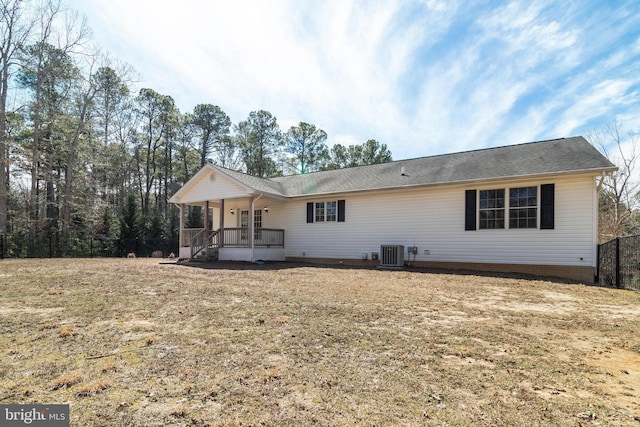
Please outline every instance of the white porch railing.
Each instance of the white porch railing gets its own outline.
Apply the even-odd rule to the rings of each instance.
[[[285,230],[281,229],[260,228],[256,228],[255,231],[254,247],[284,247],[284,234]],[[249,232],[249,228],[224,228],[223,233],[223,245],[226,247],[250,247]]]
[[[181,235],[181,239],[180,246],[183,247],[187,247],[191,246],[191,243],[194,237],[195,236],[204,230],[204,228],[189,228],[187,229],[183,229]]]
[[[189,229],[191,233],[191,238],[188,245],[191,249],[191,257],[194,257],[203,250],[207,248],[232,247],[237,248],[250,248],[249,228],[226,228],[212,231],[206,233],[204,229],[200,229],[197,233],[194,229]],[[279,247],[284,248],[284,229],[255,228],[255,232],[254,247],[268,248],[275,247]],[[183,233],[183,243],[185,241]]]

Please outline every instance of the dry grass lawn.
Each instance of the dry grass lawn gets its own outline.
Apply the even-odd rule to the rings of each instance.
[[[68,260],[0,260],[0,403],[70,403],[73,426],[260,425],[358,425],[495,426],[500,425],[599,426],[640,426],[640,293],[549,281],[474,275],[318,267],[292,264],[253,265],[221,264],[208,270],[147,259],[74,259]]]

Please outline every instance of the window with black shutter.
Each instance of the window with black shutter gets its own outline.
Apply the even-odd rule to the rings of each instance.
[[[541,210],[540,229],[554,229],[554,214],[555,184],[545,184],[541,186]]]
[[[330,222],[345,222],[346,214],[346,203],[344,199],[340,200],[336,200],[311,202],[307,202],[307,216],[306,221],[307,223]]]
[[[345,200],[338,200],[338,222],[345,222]]]
[[[308,202],[307,205],[307,223],[313,223],[314,221],[314,203],[312,202]]]
[[[466,190],[465,195],[465,230],[476,230],[476,190]]]
[[[507,223],[509,229],[533,229],[538,228],[538,215],[539,217],[539,229],[554,229],[554,216],[555,184],[544,184],[539,186],[517,187],[512,187],[484,190],[479,190],[479,198],[477,190],[465,190],[465,230],[504,229]],[[508,194],[508,203],[504,196]]]

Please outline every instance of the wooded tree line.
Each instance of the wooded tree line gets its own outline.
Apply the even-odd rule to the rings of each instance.
[[[206,103],[198,104],[191,112],[180,112],[170,95],[136,85],[136,76],[133,69],[91,47],[88,25],[74,12],[65,8],[61,0],[45,0],[38,3],[24,0],[0,0],[0,235],[26,239],[33,245],[41,235],[55,235],[60,245],[60,255],[65,255],[75,240],[89,236],[111,239],[137,237],[178,237],[178,212],[168,202],[170,196],[207,162],[261,177],[270,177],[391,161],[391,151],[372,138],[360,145],[328,145],[326,132],[312,124],[302,122],[286,130],[281,129],[274,115],[264,110],[252,111],[244,121],[234,124],[220,106]],[[190,219],[197,223],[197,214]]]
[[[65,255],[75,240],[90,236],[103,239],[150,238],[176,238],[178,231],[178,212],[168,203],[169,197],[207,162],[262,177],[301,173],[391,161],[391,154],[385,145],[371,139],[359,145],[328,145],[326,132],[312,124],[302,122],[285,130],[281,129],[274,115],[264,110],[252,111],[246,119],[234,124],[222,108],[213,104],[201,103],[188,112],[179,111],[172,97],[138,85],[135,70],[92,47],[86,23],[73,11],[65,9],[61,0],[0,0],[0,234],[35,246],[40,236],[55,236],[60,245],[60,255]],[[600,191],[599,241],[603,242],[619,236],[640,233],[640,201],[636,165],[640,152],[637,148],[638,132],[622,132],[622,123],[614,122],[604,129],[592,132],[587,138],[621,169],[617,172],[598,180]],[[202,217],[195,209],[189,217],[190,225],[197,226]]]

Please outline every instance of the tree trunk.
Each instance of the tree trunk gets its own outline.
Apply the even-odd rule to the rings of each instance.
[[[68,243],[71,218],[71,209],[73,202],[73,191],[75,164],[77,159],[78,143],[80,137],[85,127],[89,103],[91,102],[92,96],[84,96],[83,102],[78,120],[78,124],[71,139],[69,147],[69,151],[65,173],[65,183],[63,195],[62,218],[61,241],[61,255],[65,256],[68,250]]]
[[[34,114],[34,125],[33,144],[31,156],[31,167],[30,171],[31,179],[31,184],[29,200],[29,247],[34,249],[36,241],[36,236],[38,228],[39,215],[38,211],[39,199],[39,187],[40,141],[41,127],[39,115],[39,111]]]
[[[2,79],[0,93],[0,235],[6,234],[7,230],[7,202],[8,180],[9,162],[8,164],[9,155],[8,151],[9,146],[6,133],[6,104],[8,84],[8,73],[4,68],[2,71]],[[4,65],[4,57],[3,62]]]

